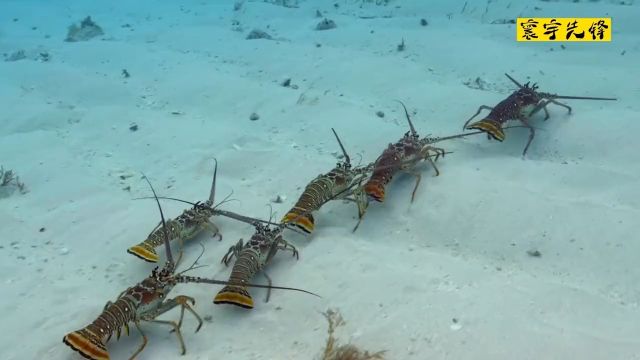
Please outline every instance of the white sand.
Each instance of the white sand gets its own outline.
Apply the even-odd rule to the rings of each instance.
[[[153,267],[125,253],[125,249],[143,239],[159,219],[153,202],[131,200],[150,193],[138,172],[145,171],[161,194],[203,201],[208,194],[213,156],[219,160],[219,199],[233,190],[235,201],[227,209],[267,218],[269,200],[281,193],[286,202],[272,205],[279,217],[291,206],[307,181],[334,166],[337,147],[329,128],[335,127],[355,160],[371,161],[407,130],[401,108],[392,99],[404,99],[421,134],[447,135],[456,133],[481,104],[494,105],[514,89],[503,73],[538,82],[542,90],[570,95],[619,97],[617,102],[570,101],[574,115],[552,105],[550,121],[534,121],[539,130],[525,161],[519,156],[529,134],[522,128],[510,132],[502,145],[481,136],[441,144],[453,153],[440,162],[441,177],[426,166],[415,204],[409,204],[413,178],[401,175],[390,186],[385,204],[373,204],[358,232],[352,235],[356,206],[333,202],[316,215],[318,231],[309,239],[290,232],[287,238],[301,250],[300,262],[283,253],[267,268],[275,284],[301,287],[322,294],[322,300],[297,293],[275,291],[269,304],[262,301],[265,291],[252,289],[257,307],[251,312],[210,302],[219,287],[179,286],[171,293],[195,296],[199,314],[213,318],[195,335],[195,321],[189,315],[183,329],[188,352],[180,358],[175,336],[162,326],[144,325],[150,343],[139,359],[314,359],[324,345],[327,324],[321,313],[329,307],[339,308],[347,322],[340,336],[370,350],[388,349],[388,359],[640,359],[640,281],[638,221],[640,214],[640,167],[638,149],[640,102],[640,6],[616,6],[617,1],[581,2],[493,1],[485,15],[485,2],[470,2],[462,15],[463,1],[395,1],[393,6],[357,6],[358,1],[301,1],[298,9],[248,1],[238,13],[230,1],[83,1],[4,0],[0,5],[0,53],[48,51],[52,59],[45,63],[29,59],[0,63],[0,144],[1,164],[18,172],[31,192],[0,199],[1,359],[80,359],[61,339],[66,333],[89,324],[119,292],[143,279]],[[491,20],[518,16],[611,16],[616,30],[612,43],[534,44],[515,43],[513,25],[490,25]],[[225,279],[230,271],[218,263],[230,245],[252,234],[250,226],[216,218],[225,236],[222,244],[200,236],[207,249],[201,262],[211,265],[193,273]],[[63,42],[68,25],[89,15],[105,29],[105,38],[77,43]],[[113,359],[127,359],[142,339],[134,333],[108,346]],[[339,26],[332,31],[314,32],[316,8],[326,12]],[[243,39],[252,28],[266,29],[277,41]],[[488,91],[470,89],[462,83],[479,77],[491,84]],[[185,265],[198,255],[200,248],[195,240],[187,246]],[[176,216],[183,204],[164,203],[166,214]],[[280,87],[279,83],[289,76],[298,89]],[[403,37],[407,47],[403,53],[394,50]],[[248,121],[252,111],[261,115],[257,122]],[[233,31],[233,20],[238,20],[243,32]],[[527,256],[528,250],[539,250],[542,257]],[[132,77],[123,80],[120,70],[127,69]],[[387,16],[391,18],[361,19],[357,16]],[[128,130],[133,121],[140,127],[136,133]],[[162,317],[177,319],[177,310]],[[418,25],[423,16],[430,25]]]

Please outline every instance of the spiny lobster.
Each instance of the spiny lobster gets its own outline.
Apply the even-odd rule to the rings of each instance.
[[[353,167],[350,161],[350,158],[335,130],[331,128],[343,153],[343,160],[338,162],[334,168],[325,174],[320,174],[307,185],[295,204],[285,215],[280,222],[288,225],[292,224],[308,234],[312,233],[315,227],[315,222],[312,212],[320,209],[323,205],[331,200],[338,199],[352,201],[356,203],[358,207],[359,217],[363,214],[366,206],[366,196],[360,187],[355,187],[354,185],[364,180],[371,170],[371,166],[359,167]]]
[[[519,120],[529,129],[530,133],[527,143],[523,151],[522,156],[524,157],[535,135],[535,130],[529,123],[529,119],[536,113],[542,109],[545,114],[545,121],[550,117],[546,106],[552,103],[563,107],[567,109],[570,115],[573,108],[555,100],[560,99],[602,100],[613,101],[618,100],[614,98],[568,96],[541,92],[537,91],[538,87],[536,83],[532,85],[528,82],[522,85],[508,74],[504,75],[520,88],[493,107],[485,105],[480,106],[475,114],[465,122],[463,129],[476,129],[487,133],[489,138],[495,139],[501,142],[505,139],[505,134],[502,127],[506,122],[513,120]],[[490,110],[489,115],[481,120],[468,125],[472,119],[479,115],[482,110]]]
[[[426,136],[421,138],[413,125],[406,107],[403,102],[398,101],[403,107],[410,129],[402,138],[395,143],[390,143],[380,156],[375,161],[373,167],[372,175],[364,185],[364,191],[369,199],[372,199],[378,202],[383,202],[385,198],[385,189],[387,185],[398,172],[403,172],[412,175],[416,177],[416,181],[411,198],[411,202],[414,201],[416,192],[421,181],[421,174],[416,168],[421,161],[427,160],[435,170],[435,176],[439,176],[439,171],[435,163],[442,155],[443,158],[446,153],[444,149],[432,146],[432,144],[442,141],[481,133],[481,131],[476,132],[443,137],[432,137]],[[362,215],[353,230],[356,231],[363,217]]]
[[[221,262],[227,266],[235,255],[236,260],[229,278],[229,282],[234,283],[248,283],[261,269],[269,284],[272,283],[270,278],[264,270],[265,267],[275,255],[278,250],[290,250],[297,260],[299,256],[297,249],[283,238],[282,234],[285,227],[283,223],[272,227],[258,222],[254,223],[255,231],[251,238],[245,245],[241,238],[236,245],[231,246],[226,255],[223,257]],[[252,309],[254,305],[253,299],[249,293],[247,287],[242,285],[227,285],[218,292],[213,301],[216,304],[230,304],[248,309]],[[269,300],[270,290],[267,294],[266,302]]]
[[[181,275],[187,271],[194,269],[197,260],[188,269],[176,274],[175,271],[182,257],[182,249],[176,263],[174,261],[170,245],[170,240],[161,206],[152,185],[146,177],[144,178],[150,186],[156,200],[160,212],[166,253],[166,261],[162,269],[154,268],[149,276],[139,283],[123,291],[114,302],[107,302],[101,314],[90,324],[82,329],[71,332],[64,336],[63,342],[86,358],[93,360],[106,360],[110,359],[106,344],[113,334],[119,339],[122,327],[129,335],[129,324],[133,323],[143,338],[143,342],[129,359],[134,359],[145,347],[148,341],[139,324],[143,321],[168,325],[172,327],[179,341],[182,355],[186,353],[186,347],[180,330],[185,310],[193,314],[198,321],[197,332],[203,323],[200,317],[191,306],[195,304],[195,299],[188,296],[180,295],[171,299],[167,298],[170,292],[177,283],[204,283],[222,285],[241,285],[245,287],[255,287],[299,291],[315,295],[308,291],[292,288],[252,284],[244,282],[238,283]],[[156,318],[178,306],[182,307],[179,322],[158,320]]]
[[[167,223],[170,239],[178,239],[181,248],[183,243],[195,237],[204,231],[208,230],[221,241],[222,237],[217,226],[212,222],[211,217],[220,215],[230,217],[240,221],[248,222],[252,222],[253,220],[231,212],[218,209],[220,205],[227,201],[226,199],[214,206],[215,193],[217,174],[217,160],[214,159],[215,165],[213,179],[209,198],[204,202],[189,203],[193,205],[191,208],[184,210],[182,214],[176,218],[168,220]],[[158,225],[143,242],[129,248],[127,252],[143,260],[154,263],[158,261],[159,257],[155,249],[163,244],[164,240],[164,231],[166,230]],[[162,199],[166,197],[158,197]]]

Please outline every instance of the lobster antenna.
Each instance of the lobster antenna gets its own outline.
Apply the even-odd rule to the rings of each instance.
[[[212,207],[212,209],[217,210],[218,207],[224,204],[235,200],[236,201],[240,201],[237,199],[231,199],[231,197],[233,194],[234,193],[232,189],[230,193],[230,194],[225,197],[220,203],[216,204]]]
[[[399,102],[402,106],[403,108],[408,122],[413,136],[418,136],[418,135],[413,125],[409,115],[407,109],[405,105],[402,101],[398,100],[395,101]]]
[[[475,132],[463,133],[449,136],[432,138],[432,140],[428,143],[431,144],[442,141],[451,139],[460,138],[472,135],[486,133],[483,131],[473,131]],[[513,128],[525,127],[527,126],[517,125],[512,125],[502,128],[503,130]]]
[[[359,156],[358,167],[361,163],[363,158],[362,155],[363,154],[358,153],[356,154]]]
[[[618,99],[616,98],[612,98],[594,97],[572,96],[568,96],[552,94],[544,93],[539,93],[548,96],[549,98],[556,99],[565,99],[592,100],[615,101]],[[513,78],[509,75],[505,73],[505,77],[506,76],[515,84],[520,88],[523,88],[523,86]],[[534,91],[536,87],[537,87],[535,83],[534,86]]]
[[[350,164],[350,158],[347,153],[338,135],[334,129],[335,128],[331,128],[337,140],[345,158],[347,164]]]
[[[592,100],[600,100],[615,101],[618,99],[616,98],[612,98],[592,97],[570,96],[556,95],[554,95],[550,94],[549,97],[555,99],[573,99]]]
[[[199,277],[183,276],[176,276],[175,278],[178,282],[187,283],[204,283],[218,285],[231,285],[262,288],[273,289],[287,290],[301,292],[315,296],[321,298],[321,296],[313,292],[297,288],[278,286],[266,285],[247,283],[242,282],[242,283],[226,281],[219,280]]]
[[[151,183],[147,177],[144,173],[142,173],[143,177],[150,187],[156,201],[160,213],[165,245],[167,259],[167,263],[174,264],[172,255],[171,250],[170,241],[166,226],[165,217],[164,217],[160,202],[155,191]]]
[[[156,197],[159,199],[176,201],[188,204],[194,206],[206,206],[206,205],[200,202],[195,203],[193,202],[178,198],[161,196]],[[223,204],[226,203],[233,201],[240,201],[237,199],[231,199],[229,198],[233,195],[233,191],[231,191],[231,193],[225,197],[225,199],[219,203],[214,206],[209,207],[216,211],[221,212],[223,211],[216,208]],[[136,198],[133,198],[133,200],[152,199],[154,199],[154,197],[140,197]]]
[[[184,270],[177,274],[178,275],[180,275],[192,270],[203,267],[205,267],[208,265],[202,265],[196,266],[196,265],[203,255],[205,250],[205,248],[201,241],[200,243],[199,243],[202,249],[201,253],[199,255],[195,260],[190,267]]]
[[[271,223],[273,218],[273,208],[271,204],[268,204],[268,205],[270,209],[269,223]]]
[[[229,211],[214,209],[220,215],[232,218],[236,220],[252,224],[255,222],[266,223],[272,225],[277,225],[279,224],[264,220],[248,217],[241,215]],[[194,203],[189,201],[177,198],[159,196],[158,199],[166,200],[170,200],[184,203],[189,204],[193,206],[201,205],[202,207],[206,205]],[[154,197],[142,197],[140,198],[135,198],[132,200],[150,199]]]
[[[512,77],[509,74],[505,73],[504,75],[508,78],[515,84],[520,88],[523,88],[523,85],[522,85]]]
[[[210,192],[209,201],[212,203],[210,204],[214,204],[215,194],[216,183],[217,175],[217,169],[218,165],[217,160],[218,159],[214,158],[215,165],[214,168],[214,172],[211,189]]]

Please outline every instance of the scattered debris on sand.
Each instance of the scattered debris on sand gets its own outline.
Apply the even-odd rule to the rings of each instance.
[[[541,257],[542,255],[540,251],[536,249],[531,249],[527,251],[527,255],[529,255],[531,257]]]
[[[289,8],[298,8],[298,0],[264,0],[264,2],[272,4]]]
[[[346,324],[339,312],[335,310],[329,309],[323,314],[329,323],[328,336],[322,358],[322,360],[384,360],[383,354],[384,356],[385,350],[370,354],[368,351],[364,351],[352,344],[348,344],[340,345],[335,337],[334,333],[337,328]]]
[[[514,24],[516,23],[515,19],[496,19],[491,22],[491,24]]]
[[[71,42],[87,41],[95,37],[104,35],[102,28],[93,21],[89,15],[80,23],[80,26],[73,24],[69,26],[68,31],[67,37],[64,41]]]
[[[5,170],[4,167],[0,166],[0,198],[9,197],[16,189],[22,194],[26,194],[28,191],[25,184],[21,182],[19,178],[13,170]]]
[[[51,55],[46,51],[40,49],[30,50],[26,50],[20,49],[8,54],[7,53],[3,54],[4,58],[4,61],[9,62],[13,62],[23,60],[30,60],[34,61],[47,62],[51,59]]]
[[[332,20],[325,18],[321,21],[321,22],[317,24],[315,29],[319,31],[328,30],[333,29],[337,27],[336,23]]]
[[[258,29],[254,29],[247,35],[246,39],[250,40],[255,39],[266,39],[271,40],[272,36],[266,32],[262,30]]]
[[[22,60],[27,58],[27,57],[24,50],[18,50],[14,52],[7,56],[5,54],[5,61],[9,61],[9,62]]]

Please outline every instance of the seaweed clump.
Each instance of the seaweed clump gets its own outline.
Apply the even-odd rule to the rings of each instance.
[[[17,188],[22,195],[28,192],[26,185],[22,182],[20,180],[13,170],[5,170],[4,167],[0,166],[0,195],[9,193],[13,190]]]
[[[338,311],[330,309],[323,313],[329,324],[328,335],[325,349],[323,355],[322,360],[384,360],[384,356],[385,351],[380,351],[373,353],[369,353],[368,351],[364,351],[351,344],[340,345],[334,335],[336,328],[345,324],[344,320]]]
[[[80,26],[73,24],[69,26],[68,31],[67,37],[64,41],[71,42],[86,41],[91,39],[95,37],[104,35],[102,28],[93,21],[90,16],[88,16],[80,22]]]

